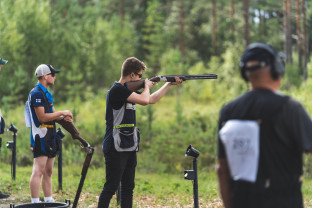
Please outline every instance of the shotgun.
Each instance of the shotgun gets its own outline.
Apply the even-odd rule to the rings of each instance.
[[[70,133],[73,139],[75,139],[79,140],[82,146],[83,146],[87,153],[84,163],[83,168],[81,173],[81,177],[80,181],[76,194],[74,202],[72,208],[76,208],[77,207],[80,196],[84,183],[91,160],[94,152],[94,148],[90,146],[90,144],[85,140],[81,137],[78,130],[72,122],[68,122],[63,119],[57,121],[62,127]]]
[[[85,149],[86,147],[87,153],[88,151],[87,147],[90,147],[89,143],[81,137],[77,129],[73,123],[72,122],[68,122],[63,119],[59,120],[56,122],[59,123],[64,129],[70,133],[73,139],[76,139],[80,141],[81,144]]]
[[[175,77],[179,77],[180,79],[184,81],[188,80],[207,79],[217,79],[217,74],[206,74],[204,75],[179,75],[157,76],[150,78],[149,80],[153,82],[175,82]],[[138,89],[144,88],[144,85],[145,81],[143,80],[137,80],[139,81],[126,82],[125,85],[129,90],[134,92],[140,90]]]
[[[92,156],[94,152],[94,148],[92,147],[85,147],[87,152],[87,154],[84,163],[83,168],[81,174],[81,178],[79,184],[74,201],[72,208],[76,208],[77,207],[80,196],[84,183],[87,173],[89,166],[91,162]]]

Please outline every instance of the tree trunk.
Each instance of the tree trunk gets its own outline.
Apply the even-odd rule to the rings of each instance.
[[[306,27],[306,11],[305,0],[302,0],[301,4],[302,8],[303,20],[303,41],[302,39],[303,45],[303,52],[304,68],[304,79],[306,80],[308,77],[307,65],[308,61],[307,46],[308,48],[307,39],[306,34],[307,36]]]
[[[184,13],[183,4],[183,0],[179,0],[180,4],[179,16],[180,30],[180,51],[183,58],[185,57],[185,52],[184,35]]]
[[[234,23],[235,25],[234,18],[235,11],[234,4],[234,0],[230,0],[230,12],[231,26],[231,32],[232,36],[235,30],[235,28]]]
[[[262,12],[262,9],[259,8],[258,10],[259,18],[259,30],[258,28],[259,32],[258,32],[260,36],[260,37],[264,37],[264,33],[265,29],[263,28],[265,28],[264,23],[264,16]]]
[[[50,0],[50,15],[49,13],[50,23],[49,28],[50,32],[49,35],[50,33],[50,38],[48,39],[52,40],[53,28],[54,23],[53,14],[54,8],[56,3],[55,0]],[[54,51],[54,44],[49,44],[50,55],[48,59],[51,64],[53,59],[53,52],[51,51]]]
[[[217,24],[216,9],[217,11],[216,6],[216,0],[212,0],[212,7],[213,23],[213,32],[212,37],[213,53],[216,57],[217,55]]]
[[[299,71],[300,75],[303,75],[302,57],[302,44],[301,37],[302,39],[301,28],[301,21],[300,17],[301,15],[300,8],[301,10],[300,3],[301,0],[296,0],[296,26],[297,40],[296,38],[297,44],[298,62]]]
[[[121,25],[123,29],[124,26],[125,12],[124,6],[125,0],[120,0],[120,5],[119,10],[121,21]]]
[[[245,32],[244,36],[245,34],[245,43],[246,47],[248,46],[250,42],[249,31],[249,0],[244,0],[244,13],[245,27],[244,32]]]
[[[294,63],[293,62],[292,55],[292,49],[291,24],[291,0],[285,0],[284,3],[284,23],[285,41],[285,48],[287,59],[286,57],[286,62],[290,64]]]

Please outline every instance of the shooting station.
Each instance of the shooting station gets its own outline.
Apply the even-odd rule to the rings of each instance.
[[[80,136],[78,131],[72,123],[67,122],[63,123],[59,123],[69,132],[70,132],[72,136],[74,139],[78,139],[81,143],[81,147],[85,150],[87,154],[84,163],[81,173],[81,177],[72,207],[72,208],[76,208],[78,204],[78,202],[83,186],[92,157],[94,152],[94,148],[90,146],[90,144],[81,137]],[[34,203],[30,203],[18,205],[10,204],[10,208],[47,208],[45,207],[54,208],[63,208],[68,207],[71,205],[70,200],[66,199],[65,198],[65,203],[57,202],[48,202]],[[58,162],[58,174],[59,190],[62,190],[62,150],[61,145],[60,145]],[[62,139],[65,135],[65,133],[59,128],[56,132],[58,136]],[[60,144],[62,144],[62,140],[61,142]]]
[[[18,129],[12,124],[11,124],[7,130],[11,132],[12,132],[13,137],[13,141],[8,141],[6,145],[6,147],[12,151],[11,167],[11,171],[12,179],[15,180],[16,176],[16,137]]]
[[[191,146],[190,144],[186,150],[185,157],[187,157],[189,156],[193,158],[193,170],[185,170],[184,173],[184,178],[187,180],[193,180],[193,186],[194,204],[194,208],[199,208],[198,195],[198,183],[197,166],[197,159],[200,153],[198,153],[200,152]]]

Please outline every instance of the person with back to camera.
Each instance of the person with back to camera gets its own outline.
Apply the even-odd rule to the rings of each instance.
[[[136,126],[135,104],[145,105],[157,103],[165,94],[171,85],[176,85],[182,83],[182,80],[176,77],[173,83],[167,82],[157,91],[150,95],[150,90],[155,83],[145,78],[145,86],[142,93],[134,92],[130,91],[127,87],[127,83],[141,79],[143,73],[146,69],[145,63],[134,57],[130,57],[125,60],[122,66],[120,81],[114,83],[107,94],[106,105],[106,132],[103,143],[103,150],[105,159],[106,173],[106,181],[103,189],[100,195],[98,205],[99,208],[105,208],[109,207],[110,200],[117,190],[117,189],[121,181],[121,208],[131,208],[132,206],[135,175],[135,170],[137,163],[137,152],[140,139],[138,128]]]
[[[2,116],[1,111],[0,109],[0,134],[3,134],[4,132],[5,126],[5,122]],[[8,61],[1,58],[1,55],[0,58],[0,72],[2,68]],[[6,194],[0,191],[0,199],[7,198],[11,195],[7,194]]]
[[[240,68],[243,79],[250,83],[252,89],[225,105],[220,112],[219,120],[218,159],[217,170],[219,186],[221,197],[226,208],[303,208],[303,199],[301,189],[303,169],[303,152],[312,152],[312,120],[301,104],[290,97],[278,92],[285,69],[280,59],[280,54],[270,45],[263,43],[253,43],[247,47],[241,58]]]
[[[57,74],[61,70],[55,70],[50,64],[41,64],[36,68],[35,75],[39,81],[36,85],[30,92],[25,108],[25,118],[27,126],[31,127],[31,134],[30,138],[31,144],[31,149],[34,158],[32,174],[30,180],[31,202],[36,203],[40,202],[39,198],[40,192],[40,182],[41,182],[44,195],[44,202],[54,202],[52,195],[52,172],[56,153],[58,149],[55,122],[62,119],[72,123],[73,115],[69,110],[59,111],[55,111],[53,103],[53,95],[48,91],[47,87],[54,85],[56,72]]]

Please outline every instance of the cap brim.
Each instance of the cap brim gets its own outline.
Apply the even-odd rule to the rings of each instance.
[[[54,73],[59,73],[61,71],[59,70],[54,70]]]

